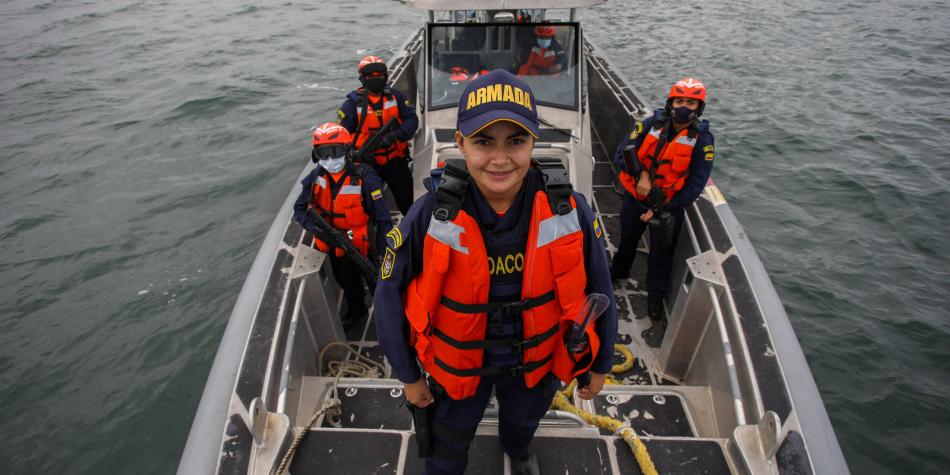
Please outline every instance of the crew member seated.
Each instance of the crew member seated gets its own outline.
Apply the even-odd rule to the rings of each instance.
[[[303,228],[314,234],[312,245],[329,256],[334,277],[343,292],[348,307],[342,319],[344,328],[348,328],[368,313],[365,301],[365,293],[359,269],[352,257],[345,254],[342,248],[335,248],[317,237],[319,233],[315,224],[316,218],[308,210],[313,209],[322,219],[348,237],[360,254],[372,260],[386,247],[386,235],[392,228],[392,221],[382,193],[382,181],[370,166],[351,162],[349,156],[352,151],[352,136],[345,128],[336,123],[328,122],[315,129],[312,136],[312,160],[318,165],[302,181],[302,190],[294,205],[294,218]],[[370,226],[376,226],[375,246],[370,246]]]
[[[518,69],[518,75],[522,76],[535,75],[555,75],[566,69],[566,56],[563,47],[556,41],[556,27],[552,25],[540,25],[534,28],[536,43],[531,49],[526,60]]]

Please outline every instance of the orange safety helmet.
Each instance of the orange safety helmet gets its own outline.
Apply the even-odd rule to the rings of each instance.
[[[675,83],[671,88],[668,99],[672,99],[677,97],[686,98],[691,98],[696,99],[704,103],[706,102],[706,96],[707,92],[704,84],[698,80],[693,78],[683,78]]]
[[[314,147],[329,145],[348,145],[352,143],[352,137],[346,128],[335,122],[327,122],[319,126],[313,131],[312,138],[312,143]]]
[[[696,112],[696,117],[702,115],[705,107],[707,91],[705,85],[697,79],[691,78],[683,78],[675,83],[670,90],[666,104],[666,108],[669,110],[671,106],[673,98],[690,98],[700,100],[700,105]]]
[[[362,75],[378,72],[387,73],[387,67],[384,61],[380,57],[371,55],[362,58],[358,66],[358,73]]]
[[[540,25],[535,27],[534,32],[537,37],[554,37],[556,33],[556,27],[552,25]]]

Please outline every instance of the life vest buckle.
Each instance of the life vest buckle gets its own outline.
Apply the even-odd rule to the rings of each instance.
[[[542,367],[550,361],[553,357],[553,353],[540,360],[528,362],[524,364],[504,367],[504,372],[509,374],[512,376],[519,376],[530,372]]]
[[[530,300],[522,300],[518,301],[506,303],[497,308],[493,313],[494,315],[503,316],[508,316],[515,315],[523,311]]]
[[[449,209],[442,207],[433,210],[433,217],[439,221],[444,222],[448,220],[450,213]]]
[[[529,364],[521,365],[507,367],[506,369],[507,373],[511,376],[516,376],[514,377],[520,376],[534,369],[533,365]]]

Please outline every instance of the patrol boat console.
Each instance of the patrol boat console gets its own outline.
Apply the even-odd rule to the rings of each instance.
[[[631,280],[615,284],[619,323],[619,342],[636,356],[593,401],[576,400],[578,410],[620,421],[638,435],[658,473],[771,474],[848,472],[827,414],[788,318],[762,264],[719,189],[710,181],[701,197],[689,208],[676,251],[671,293],[665,310],[669,324],[658,349],[648,346],[640,337],[650,320],[635,318],[646,314],[644,255],[636,260]],[[179,467],[179,473],[274,474],[283,465],[292,473],[421,474],[422,459],[417,459],[412,419],[403,405],[402,383],[392,379],[377,340],[372,316],[348,332],[340,325],[341,297],[323,254],[310,247],[311,237],[291,218],[291,205],[300,190],[293,188],[276,216],[237,300],[207,382]],[[412,34],[388,63],[392,85],[414,99],[421,124],[411,144],[416,197],[423,193],[422,180],[440,161],[461,156],[454,142],[456,106],[467,81],[484,70],[503,68],[516,73],[539,21],[555,25],[565,61],[558,75],[525,76],[536,96],[543,127],[533,155],[562,160],[576,189],[587,197],[603,226],[609,254],[617,249],[622,191],[609,158],[634,122],[652,112],[622,75],[583,34],[575,9],[600,4],[606,0],[406,0],[406,5],[427,11],[427,24]],[[542,421],[532,446],[545,472],[559,473],[645,473],[623,438],[570,412],[552,409]],[[490,405],[471,447],[468,473],[510,474],[510,463],[498,448],[497,413]],[[650,253],[645,239],[637,253]]]

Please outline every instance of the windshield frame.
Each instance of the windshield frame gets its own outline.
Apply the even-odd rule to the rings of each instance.
[[[457,107],[457,103],[445,103],[434,105],[433,100],[434,87],[432,85],[434,68],[433,61],[434,50],[433,39],[433,30],[440,28],[460,27],[465,28],[514,27],[532,28],[540,25],[571,28],[573,32],[572,39],[571,56],[568,63],[573,66],[573,75],[569,76],[573,81],[572,94],[573,103],[569,104],[547,101],[535,96],[536,104],[556,108],[573,111],[579,111],[582,105],[581,90],[583,72],[581,62],[581,44],[580,40],[581,30],[579,22],[559,21],[558,22],[528,23],[489,22],[483,23],[463,23],[451,22],[427,23],[425,40],[426,44],[425,73],[425,109],[432,111]]]

